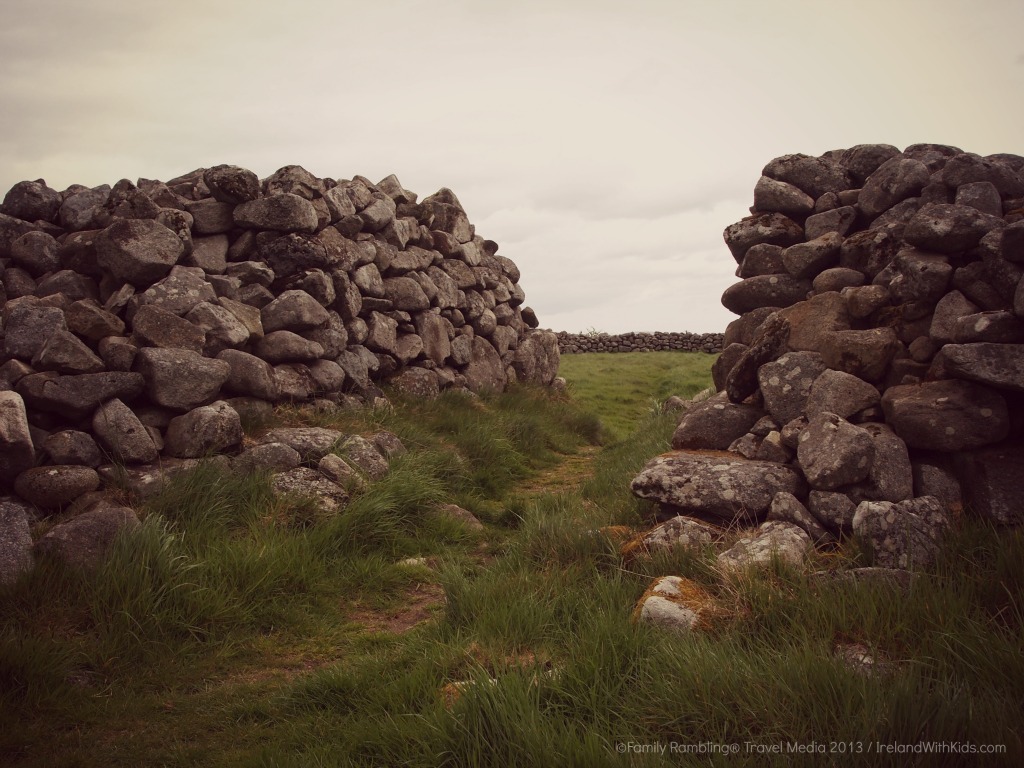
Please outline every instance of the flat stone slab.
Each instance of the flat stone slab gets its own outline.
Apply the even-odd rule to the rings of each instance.
[[[708,451],[700,452],[675,451],[664,454],[651,460],[631,483],[631,489],[637,496],[673,506],[682,512],[709,514],[727,521],[740,520],[752,521],[765,515],[776,493],[784,491],[799,497],[804,495],[805,484],[798,471],[789,466],[772,462],[743,459],[731,454]]]

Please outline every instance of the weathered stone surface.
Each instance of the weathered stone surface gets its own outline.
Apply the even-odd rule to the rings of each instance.
[[[58,330],[49,336],[32,360],[33,368],[42,371],[54,371],[65,374],[97,373],[106,370],[103,361],[75,336],[69,332]]]
[[[899,347],[899,341],[893,328],[885,327],[862,330],[852,330],[834,331],[827,334],[827,342],[821,350],[826,366],[833,369],[849,373],[870,382],[874,382],[882,380]]]
[[[832,544],[836,539],[807,509],[794,495],[785,492],[781,492],[776,494],[772,501],[767,517],[768,522],[774,520],[793,524],[801,528],[808,536],[814,545]]]
[[[1003,226],[1002,219],[984,214],[970,206],[942,204],[932,204],[923,207],[909,222],[903,235],[907,242],[921,249],[943,253],[954,253],[964,251],[977,245],[983,236],[992,229]]]
[[[146,428],[132,410],[119,399],[115,398],[105,403],[96,410],[92,420],[93,433],[97,436],[113,460],[124,463],[147,463],[157,460],[158,450]]]
[[[65,317],[68,329],[75,334],[89,341],[98,342],[103,338],[110,336],[119,336],[124,333],[125,325],[121,319],[112,313],[105,310],[94,301],[87,299],[74,301],[65,311]]]
[[[865,278],[862,272],[844,267],[833,267],[822,271],[812,279],[812,290],[817,294],[832,292],[840,292],[847,288],[864,286]]]
[[[935,367],[950,376],[979,383],[1003,390],[1015,392],[1024,392],[1024,344],[975,343],[971,344],[946,344],[935,357]]]
[[[531,330],[520,340],[511,364],[518,381],[546,386],[551,384],[558,372],[560,357],[557,336],[550,331],[538,330]]]
[[[262,326],[266,333],[281,330],[297,332],[326,326],[330,321],[330,316],[327,310],[305,291],[299,290],[288,290],[261,309]]]
[[[227,349],[217,354],[217,359],[229,364],[229,374],[223,385],[226,391],[273,401],[279,397],[279,391],[272,366],[265,360],[240,350]]]
[[[10,307],[5,324],[4,353],[8,356],[17,357],[30,362],[55,332],[68,330],[64,314],[59,308],[30,303],[32,299],[22,299],[16,306]]]
[[[166,311],[182,317],[201,301],[216,301],[216,293],[206,279],[204,272],[199,268],[178,265],[174,267],[168,276],[151,286],[137,298],[138,306],[155,305]]]
[[[336,430],[314,427],[273,428],[259,439],[259,444],[280,443],[287,445],[297,451],[305,462],[316,463],[347,436]]]
[[[783,355],[776,360],[762,365],[758,372],[758,380],[764,401],[764,409],[780,424],[785,424],[803,413],[813,383],[826,369],[821,356],[813,352],[791,352]]]
[[[287,363],[276,365],[273,370],[279,391],[280,400],[286,402],[301,402],[311,399],[316,395],[318,386],[309,367],[303,363]]]
[[[825,157],[813,157],[801,154],[791,154],[775,158],[764,167],[762,175],[794,185],[816,199],[829,192],[839,192],[850,188],[851,181],[847,170],[839,164]]]
[[[354,468],[352,464],[336,454],[329,453],[322,457],[317,465],[317,469],[323,476],[347,490],[358,489],[364,485],[362,475]]]
[[[244,229],[272,230],[280,232],[315,232],[318,222],[316,210],[310,201],[291,193],[277,193],[263,198],[247,201],[236,206],[233,211],[234,224]]]
[[[952,290],[939,300],[936,305],[928,334],[939,343],[948,343],[954,341],[956,328],[960,319],[978,312],[978,307],[957,290]]]
[[[348,503],[348,495],[345,490],[313,469],[305,467],[300,467],[284,472],[275,473],[272,482],[274,493],[304,497],[312,501],[318,515],[329,515],[341,511]]]
[[[213,400],[230,374],[230,367],[225,361],[209,359],[189,350],[145,348],[140,350],[136,358],[135,369],[145,377],[147,394],[154,403],[177,411],[188,411]]]
[[[1000,311],[982,312],[961,317],[956,321],[953,331],[954,341],[958,344],[989,342],[1003,344],[1016,344],[1024,341],[1024,322],[1013,311],[1001,310]]]
[[[811,490],[808,495],[808,507],[811,514],[833,532],[840,533],[846,533],[852,530],[853,519],[857,505],[845,493],[829,491]]]
[[[306,339],[296,333],[285,330],[277,330],[267,334],[258,341],[255,350],[258,357],[271,364],[275,364],[290,362],[312,362],[322,357],[324,350],[320,344]]]
[[[724,238],[729,249],[736,261],[740,262],[749,248],[757,244],[766,243],[785,247],[801,241],[803,237],[803,228],[791,219],[780,213],[769,213],[746,218],[726,228],[724,232]]]
[[[273,472],[286,471],[299,467],[302,460],[300,454],[293,448],[283,443],[267,443],[254,446],[244,451],[232,459],[231,465],[234,472],[244,472],[267,471]]]
[[[996,391],[974,383],[957,380],[948,380],[890,387],[883,395],[881,401],[887,423],[911,448],[949,452],[970,450],[1001,441],[1009,432],[1008,412],[1005,400]]]
[[[665,576],[656,579],[640,598],[634,611],[634,620],[641,623],[648,623],[677,633],[686,634],[697,629],[706,628],[719,616],[724,612],[718,605],[718,601],[704,588],[692,580],[674,576]]]
[[[925,454],[916,455],[912,463],[913,487],[913,496],[932,496],[937,497],[954,519],[960,516],[964,508],[964,499],[961,485],[955,473],[953,456],[946,454]]]
[[[851,329],[851,321],[845,298],[836,292],[827,292],[812,296],[789,307],[778,311],[779,319],[787,321],[789,328],[786,346],[791,351],[822,352],[828,345],[830,332]]]
[[[217,304],[203,302],[198,304],[184,316],[186,320],[202,330],[205,336],[203,351],[206,356],[214,356],[224,349],[237,348],[241,347],[249,341],[250,335],[249,329],[229,310]]]
[[[103,231],[96,239],[97,264],[117,279],[140,287],[149,285],[165,276],[183,254],[184,248],[181,241],[174,232],[154,220],[140,219],[119,219]]]
[[[0,485],[9,486],[20,473],[35,465],[36,454],[29,428],[24,400],[14,391],[0,391]]]
[[[831,412],[845,419],[862,410],[876,406],[880,401],[880,393],[876,387],[855,376],[841,371],[826,369],[814,380],[805,403],[805,413],[810,415],[825,411]]]
[[[874,218],[903,200],[917,195],[930,181],[931,173],[925,164],[915,159],[904,157],[894,157],[881,164],[866,180],[858,199],[858,207],[867,218]]]
[[[206,334],[203,328],[163,308],[157,304],[148,304],[139,308],[132,319],[132,334],[138,344],[157,348],[188,350],[197,353],[202,353],[206,340]]]
[[[758,181],[754,189],[754,207],[757,211],[770,213],[775,212],[786,214],[805,215],[814,210],[814,199],[799,188],[785,182],[778,181],[763,175]]]
[[[785,350],[790,334],[790,323],[779,313],[772,313],[758,329],[749,347],[740,354],[738,359],[727,374],[725,385],[725,390],[731,402],[740,403],[757,391],[759,386],[758,373],[761,366],[773,360]]]
[[[857,508],[853,522],[854,533],[865,543],[872,553],[875,566],[916,570],[925,568],[933,562],[940,546],[942,537],[950,523],[949,516],[938,499],[931,497],[922,497],[900,503],[882,502],[862,502]]]
[[[260,185],[259,180],[255,173],[241,167],[229,165],[218,165],[205,171],[203,178],[215,200],[224,203],[237,204],[254,200],[260,196]]]
[[[77,419],[89,416],[101,403],[113,398],[130,401],[142,393],[145,382],[142,374],[131,372],[106,372],[100,373],[63,376],[52,373],[32,374],[21,379],[17,385],[17,390],[29,407]]]
[[[102,458],[99,447],[93,437],[88,433],[75,430],[63,430],[50,434],[43,442],[41,446],[53,464],[74,465],[81,465],[95,468],[100,465]]]
[[[119,536],[137,529],[140,524],[134,512],[126,507],[104,505],[82,513],[69,521],[54,527],[37,542],[34,549],[37,556],[55,559],[66,567],[79,570],[94,570],[100,566]]]
[[[787,274],[752,276],[734,284],[723,293],[722,304],[733,313],[741,315],[752,310],[763,307],[787,307],[805,299],[811,288],[810,280],[799,279]]]
[[[371,479],[378,479],[386,474],[388,470],[388,461],[371,441],[358,435],[348,436],[336,451]]]
[[[25,470],[15,480],[14,489],[21,498],[45,510],[57,509],[70,503],[83,494],[97,489],[101,482],[96,470],[89,467],[70,465],[51,465],[43,467],[36,467]]]
[[[464,371],[467,385],[472,391],[502,391],[507,383],[505,366],[494,347],[481,337],[474,337],[471,342],[471,355],[470,360]]]
[[[776,560],[792,567],[798,568],[804,565],[812,546],[811,540],[805,531],[794,523],[774,520],[761,524],[756,530],[753,537],[745,537],[740,539],[729,549],[718,555],[717,562],[719,570],[726,575],[737,574],[752,568],[766,567]]]
[[[691,406],[681,420],[672,437],[672,448],[677,449],[705,449],[726,450],[733,441],[748,432],[753,425],[764,415],[761,410],[753,406],[732,403],[725,392],[721,392],[708,399]]]
[[[898,502],[913,498],[913,474],[907,445],[889,426],[877,423],[864,423],[859,426],[871,436],[874,446],[874,456],[867,478],[857,484],[844,486],[842,490],[852,501],[876,500]]]
[[[725,520],[754,520],[766,513],[776,492],[785,491],[801,496],[806,488],[797,470],[785,465],[741,459],[732,455],[680,452],[666,453],[651,460],[630,484],[634,494],[688,512],[711,515]]]
[[[0,213],[28,222],[41,220],[51,223],[55,220],[61,204],[61,194],[50,188],[42,180],[30,181],[19,181],[6,194],[0,209]]]
[[[965,498],[973,513],[1001,525],[1015,526],[1024,523],[1024,446],[1018,440],[987,448],[959,458]]]
[[[165,438],[165,450],[168,455],[180,458],[194,458],[230,449],[241,443],[243,434],[240,418],[237,412],[224,401],[216,401],[210,405],[194,409],[171,420]]]
[[[867,477],[874,459],[874,442],[866,431],[829,412],[823,412],[810,416],[808,427],[801,432],[798,445],[797,460],[810,486],[817,490],[830,490],[857,482]]]
[[[32,539],[29,525],[30,519],[29,509],[17,499],[9,498],[0,498],[0,587],[9,586],[31,570],[34,563],[32,552]]]
[[[28,271],[30,275],[37,278],[60,269],[59,245],[54,237],[47,233],[39,231],[30,231],[15,239],[10,245],[10,255],[14,263]]]
[[[787,272],[798,280],[812,279],[816,275],[823,270],[837,265],[843,238],[836,232],[829,232],[809,241],[795,244],[785,249],[782,255],[782,260]]]
[[[411,396],[428,399],[437,397],[440,392],[440,384],[436,374],[432,371],[421,368],[412,367],[406,369],[400,374],[392,379],[390,383],[398,391]]]
[[[805,236],[807,240],[813,240],[829,233],[835,233],[843,237],[851,230],[857,218],[857,208],[847,205],[830,210],[821,212],[808,217],[805,222]]]
[[[626,560],[660,551],[668,551],[679,548],[697,551],[711,544],[721,537],[723,531],[707,523],[686,516],[676,516],[643,533],[626,543],[621,550],[621,554]]]

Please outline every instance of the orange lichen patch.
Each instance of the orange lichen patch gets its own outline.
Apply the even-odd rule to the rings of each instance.
[[[691,611],[697,616],[696,629],[711,630],[733,614],[720,603],[717,597],[693,580],[681,577],[661,577],[654,580],[638,601],[632,615],[632,622],[639,622],[645,601],[651,597],[660,597]]]

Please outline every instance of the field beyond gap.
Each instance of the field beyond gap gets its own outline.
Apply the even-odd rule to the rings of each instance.
[[[817,581],[781,565],[726,585],[714,569],[716,550],[675,551],[624,561],[611,525],[639,532],[652,524],[653,509],[631,495],[628,483],[649,458],[667,449],[678,415],[661,413],[661,403],[672,394],[689,399],[710,386],[711,355],[663,352],[564,356],[568,393],[524,387],[478,398],[451,392],[430,403],[393,397],[393,408],[331,414],[284,410],[279,424],[330,426],[352,434],[396,433],[408,449],[383,479],[364,485],[340,514],[321,514],[309,499],[273,495],[268,474],[225,475],[205,466],[140,507],[141,533],[122,541],[100,573],[87,577],[42,562],[25,580],[0,592],[0,766],[556,766],[781,765],[802,754],[809,765],[895,766],[1024,765],[1024,535],[996,530],[966,515],[937,564],[904,593],[885,586]],[[709,627],[683,636],[632,621],[633,606],[655,577],[669,574],[697,581],[726,608]],[[811,569],[832,570],[870,563],[853,541],[838,550],[818,553]],[[857,645],[878,662],[870,674],[836,656],[836,648]],[[436,510],[455,503],[484,523],[481,531]]]

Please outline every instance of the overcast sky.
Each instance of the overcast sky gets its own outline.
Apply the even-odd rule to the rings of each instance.
[[[544,327],[573,331],[721,331],[732,317],[718,302],[736,267],[720,236],[726,226],[746,215],[761,168],[775,156],[797,152],[815,155],[861,143],[949,143],[979,154],[1024,151],[1024,3],[1019,0],[787,0],[375,0],[0,0],[0,195],[21,179],[43,178],[56,189],[142,178],[168,179],[194,169],[224,163],[246,166],[262,177],[287,164],[300,164],[318,176],[383,178],[392,172],[421,198],[445,186],[455,190],[480,234],[520,265],[523,286]]]

